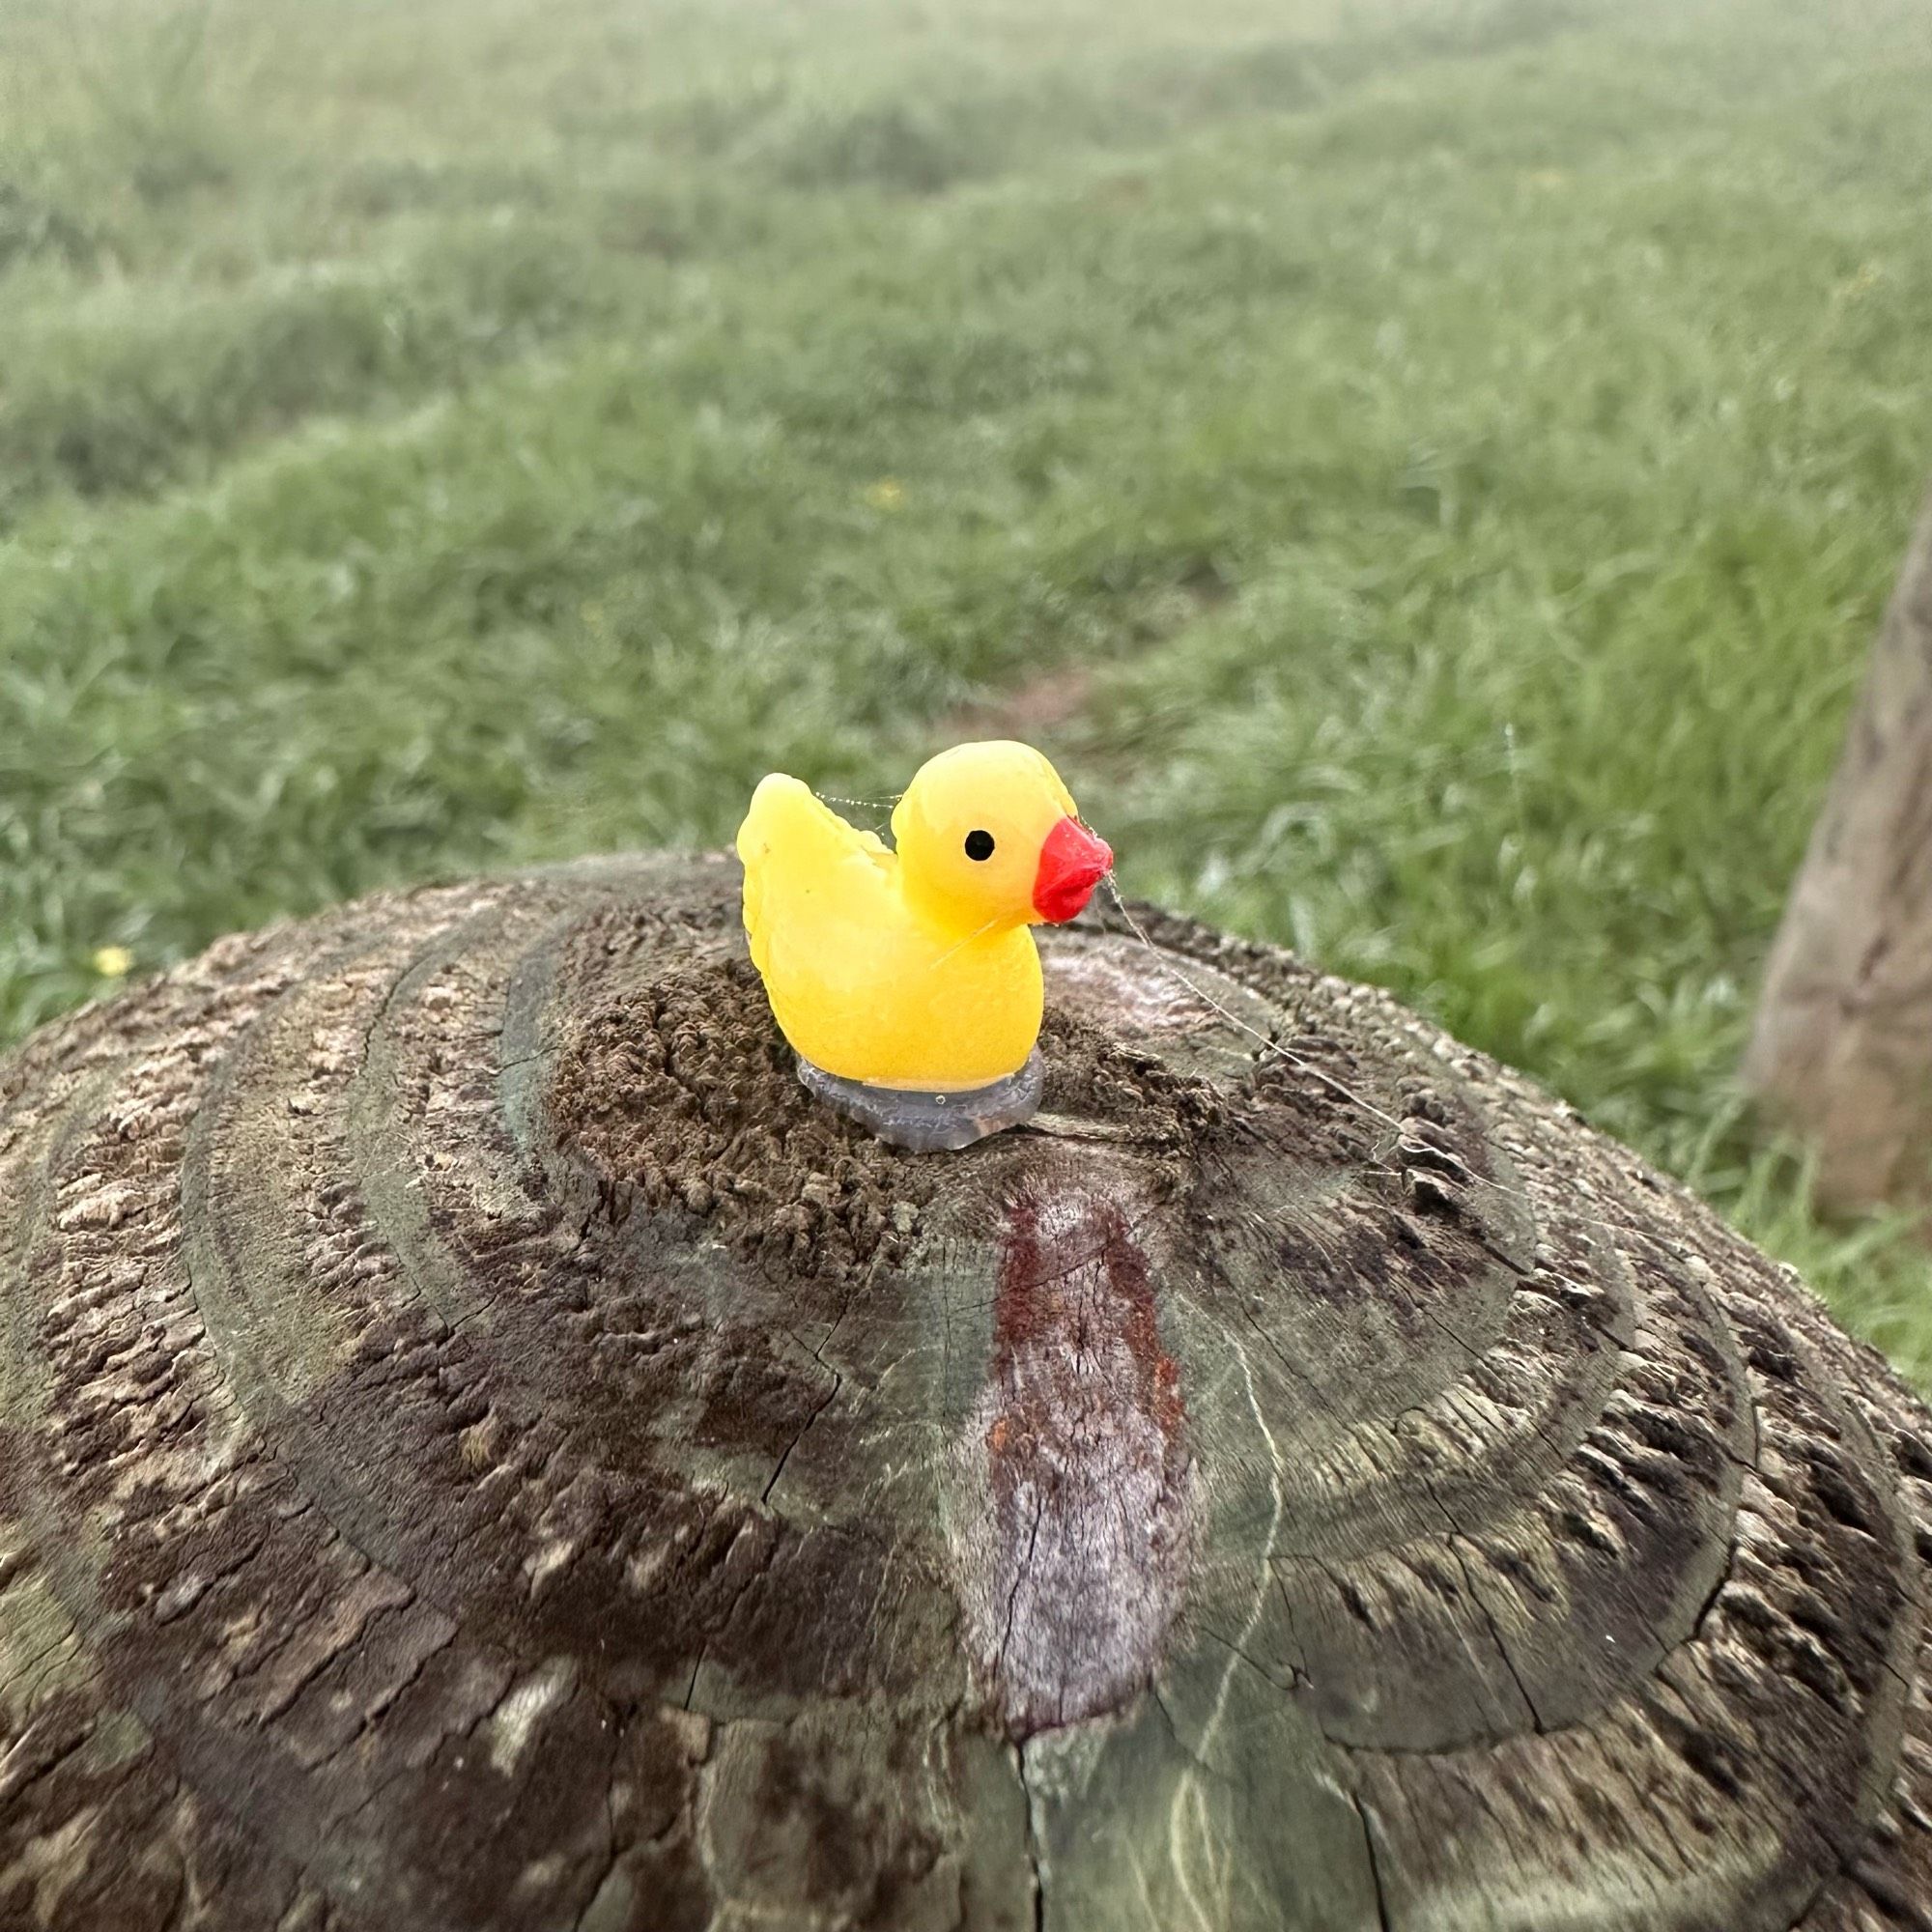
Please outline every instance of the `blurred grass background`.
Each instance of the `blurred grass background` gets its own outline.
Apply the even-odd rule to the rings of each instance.
[[[0,14],[0,1039],[220,933],[381,884],[617,846],[726,840],[757,775],[784,766],[838,793],[883,794],[948,737],[1013,730],[1046,746],[1121,854],[1123,885],[1390,986],[1697,1183],[1922,1379],[1932,1371],[1932,1280],[1908,1229],[1814,1225],[1791,1155],[1755,1148],[1730,1091],[1758,969],[1819,798],[1931,457],[1932,19],[1921,0],[13,0]]]

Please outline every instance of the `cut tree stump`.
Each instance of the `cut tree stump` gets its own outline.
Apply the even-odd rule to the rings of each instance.
[[[467,1932],[465,1928],[1149,1932],[1841,1928],[1932,1926],[1932,1721],[1922,1606],[1932,1533],[1932,1416],[1787,1273],[1548,1095],[1369,990],[1152,913],[1157,952],[1097,927],[1047,933],[1049,1093],[1037,1122],[955,1155],[903,1155],[810,1105],[747,964],[725,861],[645,858],[377,899],[249,938],[42,1033],[0,1071],[0,1925]],[[1174,981],[1159,954],[1290,1053],[1269,1053]]]
[[[1829,1208],[1861,1208],[1884,1204],[1932,1206],[1932,496],[1928,496],[1878,639],[1859,707],[1771,954],[1743,1078],[1776,1119],[1803,1135],[1815,1151],[1817,1198]]]

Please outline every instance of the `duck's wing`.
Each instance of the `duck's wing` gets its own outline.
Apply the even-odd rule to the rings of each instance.
[[[876,835],[855,828],[823,804],[803,782],[780,773],[759,782],[735,842],[745,872],[744,919],[754,962],[768,970],[773,934],[783,930],[802,938],[806,927],[822,933],[827,927],[874,918],[895,860]]]

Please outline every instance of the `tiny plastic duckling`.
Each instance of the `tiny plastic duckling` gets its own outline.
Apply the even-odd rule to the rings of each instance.
[[[801,1076],[815,1094],[901,1146],[956,1148],[1027,1117],[1038,1103],[1042,980],[1030,924],[1075,918],[1112,864],[1111,848],[1080,823],[1074,802],[1047,758],[1022,743],[1003,741],[959,745],[923,765],[892,814],[895,850],[838,817],[798,780],[776,773],[759,782],[735,845],[744,867],[744,922],[779,1027],[801,1057]]]

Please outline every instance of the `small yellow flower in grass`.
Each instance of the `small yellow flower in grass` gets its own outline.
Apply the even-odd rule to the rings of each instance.
[[[126,977],[131,970],[134,962],[129,949],[117,945],[108,945],[97,949],[92,956],[92,965],[96,974],[104,979],[118,979]]]
[[[904,490],[898,479],[892,477],[884,477],[870,484],[865,492],[866,501],[874,509],[889,512],[901,508],[904,498]]]

